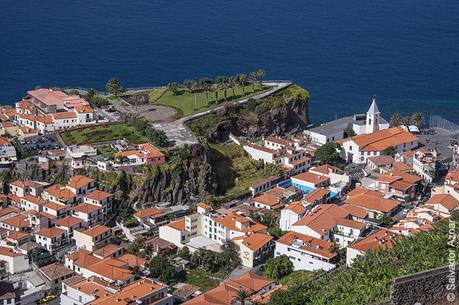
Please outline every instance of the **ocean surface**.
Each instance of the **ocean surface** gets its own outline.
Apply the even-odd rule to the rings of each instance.
[[[459,123],[459,1],[454,0],[318,1],[303,0],[293,1],[251,0],[215,1],[167,0],[58,0],[0,0],[0,103],[13,103],[35,86],[73,86],[103,88],[107,80],[115,76],[121,79],[125,87],[140,87],[166,84],[170,82],[248,72],[263,68],[267,71],[267,79],[289,79],[308,89],[311,95],[311,120],[316,123],[348,114],[366,112],[374,93],[384,117],[389,118],[393,112],[408,113],[420,111],[427,115],[436,114]]]

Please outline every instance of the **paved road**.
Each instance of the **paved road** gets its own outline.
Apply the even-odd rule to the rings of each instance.
[[[170,141],[170,144],[175,147],[179,147],[188,144],[193,144],[198,143],[197,139],[184,123],[187,121],[199,118],[209,114],[215,111],[224,107],[225,106],[221,106],[206,111],[183,117],[178,120],[170,122],[157,122],[152,124],[156,129],[163,130]],[[273,94],[291,85],[293,82],[264,82],[265,85],[272,86],[270,90],[235,102],[237,104],[242,104],[246,103],[250,99],[259,99],[264,98]]]

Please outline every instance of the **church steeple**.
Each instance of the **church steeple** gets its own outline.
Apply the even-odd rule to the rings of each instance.
[[[380,116],[380,112],[376,103],[376,99],[374,95],[370,108],[367,113],[366,118],[366,133],[371,133],[379,130]]]

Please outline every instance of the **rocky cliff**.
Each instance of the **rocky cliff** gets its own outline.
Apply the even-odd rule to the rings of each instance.
[[[310,122],[308,105],[309,95],[303,88],[293,85],[276,95],[260,101],[251,100],[242,106],[227,105],[224,109],[212,114],[210,118],[199,119],[189,124],[193,131],[200,133],[201,137],[213,142],[222,142],[227,140],[230,133],[239,136],[250,138],[254,138],[271,135],[271,134],[282,135],[288,132],[304,129]],[[209,124],[203,129],[197,130],[196,126],[205,121],[213,121],[213,124]]]

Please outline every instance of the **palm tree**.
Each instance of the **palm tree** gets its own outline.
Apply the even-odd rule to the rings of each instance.
[[[246,300],[250,297],[250,293],[246,290],[242,288],[240,288],[236,293],[235,297],[233,301],[235,302],[239,302],[240,305],[244,305],[246,304]]]
[[[172,95],[177,95],[178,91],[178,84],[176,82],[172,82],[168,84],[168,90],[172,92],[174,94]]]
[[[226,102],[227,100],[227,94],[228,82],[228,78],[225,76],[220,76],[216,78],[220,88],[223,89],[224,93],[224,98]]]
[[[249,75],[249,79],[251,80],[252,84],[252,92],[256,91],[255,90],[255,83],[257,80],[257,73],[255,72],[251,72]]]
[[[238,76],[233,76],[229,78],[230,86],[232,90],[233,99],[235,96],[235,86],[238,82]]]
[[[183,83],[184,86],[188,89],[191,94],[192,92],[192,90],[194,81],[190,80],[185,80]]]
[[[403,116],[397,113],[393,114],[390,120],[390,124],[393,126],[397,126],[402,125],[404,120]]]
[[[263,79],[266,75],[266,74],[265,70],[261,69],[260,68],[257,72],[258,79],[260,80],[260,86],[262,85],[262,81]]]
[[[414,112],[416,113],[413,113],[410,119],[411,123],[419,127],[421,125],[424,123],[424,116],[423,114],[419,112]]]
[[[247,79],[247,78],[246,74],[239,74],[237,77],[238,84],[242,86],[243,95],[245,95],[245,86]]]
[[[215,95],[215,102],[218,103],[218,98],[219,84],[217,82],[213,82],[215,83],[211,86],[211,90],[213,90]]]
[[[193,92],[194,94],[194,99],[195,105],[194,110],[197,110],[197,91],[199,87],[199,85],[196,81],[192,81],[190,92]]]
[[[206,106],[208,106],[208,92],[211,88],[211,86],[213,83],[212,79],[208,78],[203,78],[199,81],[200,83],[200,85],[205,92],[206,102]]]

